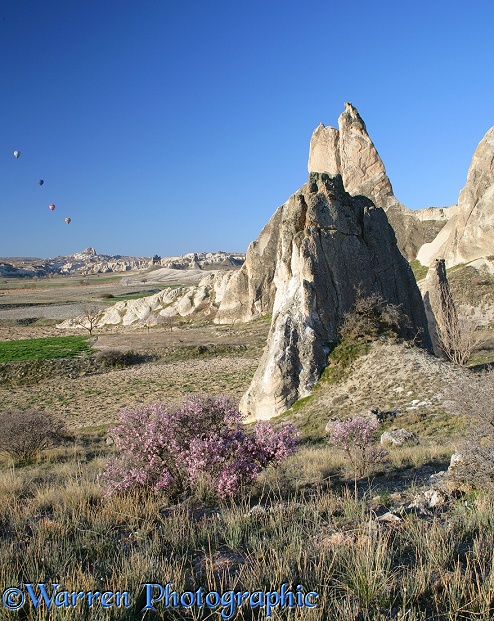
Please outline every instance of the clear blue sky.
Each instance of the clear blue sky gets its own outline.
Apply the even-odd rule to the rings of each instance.
[[[189,0],[183,3],[169,0],[1,0],[0,13],[0,256],[53,256],[76,252],[91,244],[99,253],[168,256],[194,251],[245,251],[278,206],[306,181],[309,139],[318,122],[335,126],[345,100],[352,102],[358,109],[385,164],[397,198],[412,209],[453,204],[464,184],[473,150],[494,121],[494,2],[490,1],[372,1]],[[12,156],[15,149],[22,151],[19,160]],[[57,205],[55,212],[47,210],[51,202]],[[68,215],[73,219],[68,227],[63,220]]]

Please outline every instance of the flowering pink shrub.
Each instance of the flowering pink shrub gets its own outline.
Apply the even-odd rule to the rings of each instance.
[[[241,415],[232,402],[224,397],[201,396],[191,398],[179,408],[172,408],[161,403],[124,410],[120,415],[120,424],[111,432],[119,452],[118,456],[108,461],[103,476],[106,482],[108,494],[139,488],[165,492],[172,499],[190,490],[199,479],[205,479],[211,488],[221,497],[234,496],[243,485],[252,482],[269,463],[277,463],[295,451],[298,439],[294,426],[288,425],[277,432],[270,423],[260,422],[256,424],[252,435],[247,434],[240,423]]]
[[[355,488],[355,492],[357,495],[357,479],[365,476],[368,472],[371,466],[384,461],[388,454],[384,449],[375,446],[376,433],[380,426],[379,422],[375,419],[359,417],[354,417],[341,421],[335,422],[331,427],[329,431],[330,438],[329,443],[343,450],[352,466],[354,472]]]

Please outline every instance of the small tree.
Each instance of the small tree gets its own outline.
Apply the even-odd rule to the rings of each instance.
[[[270,423],[257,423],[253,434],[247,434],[240,422],[241,414],[229,399],[223,397],[197,396],[191,398],[179,408],[172,408],[162,403],[157,403],[123,411],[120,415],[120,423],[112,432],[119,455],[108,461],[104,474],[108,494],[136,489],[164,492],[174,501],[184,494],[189,494],[198,481],[203,481],[222,498],[235,495],[242,486],[255,480],[261,471],[270,463],[276,463],[294,451],[297,443],[297,435],[293,426],[287,426],[276,432]]]
[[[52,414],[42,411],[7,410],[0,412],[0,451],[5,452],[16,460],[23,461],[31,459],[43,450],[56,446],[68,437],[64,422],[59,418]]]
[[[102,317],[104,310],[100,307],[92,305],[84,306],[82,314],[78,317],[74,319],[74,324],[89,331],[88,332],[91,336],[93,331],[97,325]]]
[[[479,331],[480,323],[478,320],[464,316],[457,312],[453,299],[449,291],[449,287],[447,282],[440,285],[441,291],[442,307],[441,320],[436,322],[436,330],[439,347],[450,361],[461,366],[465,366],[468,362],[474,353],[485,341],[481,336]]]
[[[358,497],[357,480],[368,474],[371,467],[376,464],[384,461],[388,454],[384,449],[375,446],[374,442],[379,425],[378,421],[372,418],[354,417],[342,421],[338,421],[329,427],[330,443],[339,448],[344,452],[353,469],[355,497],[356,501]]]

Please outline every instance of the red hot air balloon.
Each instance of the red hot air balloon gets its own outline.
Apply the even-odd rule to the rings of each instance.
[[[55,206],[54,204],[50,204],[49,207],[50,211],[54,211],[55,210]]]
[[[68,224],[70,224],[71,220],[70,216],[69,218],[68,216],[66,219],[65,217],[65,222]]]

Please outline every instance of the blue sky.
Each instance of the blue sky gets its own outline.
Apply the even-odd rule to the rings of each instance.
[[[170,256],[193,251],[245,251],[278,206],[306,181],[309,139],[318,122],[335,126],[345,100],[355,104],[385,164],[397,198],[411,209],[454,204],[463,185],[474,148],[494,122],[494,49],[492,42],[494,5],[491,1],[469,2],[324,1],[190,0],[185,4],[166,0],[1,0],[0,13],[0,256],[54,256],[76,252],[91,244],[99,253]],[[47,208],[51,202],[58,206],[52,214]],[[22,151],[19,160],[12,156],[15,149]]]

